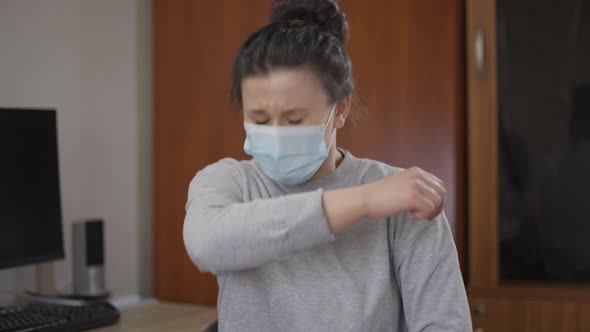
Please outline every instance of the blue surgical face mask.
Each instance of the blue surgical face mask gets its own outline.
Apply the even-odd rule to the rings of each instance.
[[[325,141],[325,130],[335,111],[335,104],[326,123],[322,125],[306,126],[275,126],[251,124],[245,123],[246,137],[244,145],[244,151],[253,157],[259,168],[268,176],[276,182],[287,185],[297,185],[305,182],[311,178],[324,162],[328,156],[330,147],[334,139],[334,129],[332,132],[329,145]]]

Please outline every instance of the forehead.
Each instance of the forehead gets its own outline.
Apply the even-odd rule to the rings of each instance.
[[[242,81],[242,87],[243,105],[245,110],[252,109],[275,109],[301,107],[310,108],[316,106],[325,105],[329,103],[325,90],[316,74],[310,70],[304,67],[289,69],[290,68],[272,70],[268,73],[246,77]]]

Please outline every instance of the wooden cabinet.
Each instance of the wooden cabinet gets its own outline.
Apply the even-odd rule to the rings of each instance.
[[[470,297],[469,300],[472,313],[473,329],[479,332],[490,332],[497,331],[508,332],[515,331],[524,332],[524,326],[522,318],[524,314],[523,307],[514,301],[480,297]]]
[[[579,331],[582,332],[590,331],[590,303],[583,303],[579,305],[578,310],[577,316],[578,328]]]
[[[515,298],[489,297],[470,297],[474,330],[480,332],[554,332],[558,331],[571,332],[588,332],[588,306],[573,301],[559,300],[527,300]]]
[[[560,158],[552,158],[545,150],[548,144],[556,150],[563,147],[570,152],[568,126],[577,122],[569,119],[572,107],[571,90],[581,81],[590,80],[587,61],[577,61],[577,57],[587,59],[590,55],[590,48],[576,48],[577,40],[590,40],[590,25],[580,25],[576,17],[590,18],[590,7],[577,7],[570,1],[547,1],[542,3],[525,0],[467,0],[468,115],[467,131],[468,153],[468,290],[475,332],[541,331],[554,332],[590,331],[590,281],[584,271],[584,264],[572,264],[587,248],[578,244],[589,241],[581,227],[571,227],[565,220],[578,219],[586,222],[583,212],[570,218],[555,218],[555,214],[547,214],[542,200],[543,190],[557,188],[556,181],[548,185],[545,178],[534,178],[545,161],[551,170],[558,168]],[[548,243],[531,239],[549,239],[556,249],[569,248],[574,239],[581,238],[575,245],[580,249],[576,252],[562,250],[549,259]],[[508,196],[502,186],[521,186],[520,196]],[[573,82],[560,82],[555,75],[565,75],[569,63]],[[563,27],[564,37],[574,30],[575,39],[556,38],[557,27]],[[549,101],[552,95],[559,95],[569,102],[556,106]],[[567,197],[553,197],[553,202],[565,198],[576,204],[575,191],[570,191]],[[541,225],[548,220],[547,216],[553,216],[554,233]],[[498,16],[497,9],[504,11],[513,10],[506,16]],[[501,169],[510,163],[510,177]],[[513,212],[516,208],[525,211],[522,218]],[[582,70],[576,70],[569,61],[581,64]],[[568,274],[565,270],[577,268],[579,272]],[[512,246],[507,246],[505,239],[510,237]],[[571,46],[556,48],[552,43]],[[525,186],[518,181],[533,181]],[[542,91],[543,95],[535,95],[533,91]],[[559,257],[566,257],[567,261],[559,262]],[[506,257],[519,258],[508,262]],[[543,126],[550,129],[543,133]],[[515,111],[515,105],[523,108]]]

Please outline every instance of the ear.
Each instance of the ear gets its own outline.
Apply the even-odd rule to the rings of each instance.
[[[338,102],[336,106],[336,110],[334,126],[336,129],[340,129],[344,127],[347,118],[350,112],[351,108],[352,100],[352,96],[350,95],[343,99]]]

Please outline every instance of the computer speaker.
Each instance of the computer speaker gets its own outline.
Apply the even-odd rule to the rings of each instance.
[[[73,223],[73,296],[85,298],[103,298],[109,296],[105,286],[104,251],[104,222],[99,219]]]

